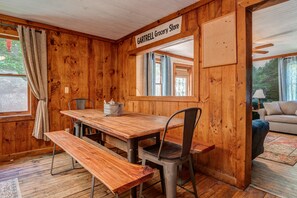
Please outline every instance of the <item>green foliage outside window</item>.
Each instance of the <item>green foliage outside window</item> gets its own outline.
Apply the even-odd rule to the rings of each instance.
[[[4,38],[0,38],[0,57],[2,57],[0,60],[0,73],[4,72],[6,73],[21,74],[25,74],[23,61],[21,48],[20,43],[18,40],[12,40],[11,50],[9,52],[7,48],[6,39]]]
[[[278,70],[278,59],[273,59],[269,61],[267,61],[264,65],[264,66],[256,68],[257,67],[253,67],[253,92],[254,94],[257,89],[263,89],[266,97],[266,101],[278,101],[279,99]]]

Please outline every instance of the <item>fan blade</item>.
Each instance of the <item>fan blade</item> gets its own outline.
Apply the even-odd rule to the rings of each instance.
[[[261,49],[271,47],[275,45],[271,43],[267,43],[269,44],[266,44],[254,47],[254,49]]]
[[[257,50],[253,50],[253,53],[264,54],[266,54],[270,51]]]

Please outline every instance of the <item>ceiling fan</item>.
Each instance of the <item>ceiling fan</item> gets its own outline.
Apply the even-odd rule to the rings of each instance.
[[[262,49],[274,46],[274,44],[270,43],[266,44],[265,44],[254,47],[252,50],[253,53],[262,54],[266,54],[270,52],[266,50],[260,50]]]

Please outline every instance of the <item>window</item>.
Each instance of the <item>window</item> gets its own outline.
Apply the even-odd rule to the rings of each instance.
[[[159,59],[158,59],[155,64],[155,96],[162,96],[162,80],[161,76],[162,76],[161,68],[161,64]]]
[[[286,91],[286,98],[288,101],[293,100],[297,100],[297,62],[295,57],[294,61],[292,61],[288,62],[286,72]]]
[[[175,63],[174,66],[174,95],[177,96],[184,96],[191,95],[192,93],[192,86],[191,82],[192,76],[192,66],[190,65]]]
[[[13,40],[4,38],[0,38],[0,115],[6,115],[16,113],[27,113],[30,111],[29,98],[29,91],[27,79],[25,71],[20,43],[18,40]]]

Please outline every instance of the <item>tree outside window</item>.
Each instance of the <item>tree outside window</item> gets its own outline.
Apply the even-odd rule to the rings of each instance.
[[[27,79],[24,66],[22,53],[20,43],[18,40],[13,40],[4,38],[0,38],[0,114],[3,114],[15,112],[29,112],[29,93]]]

